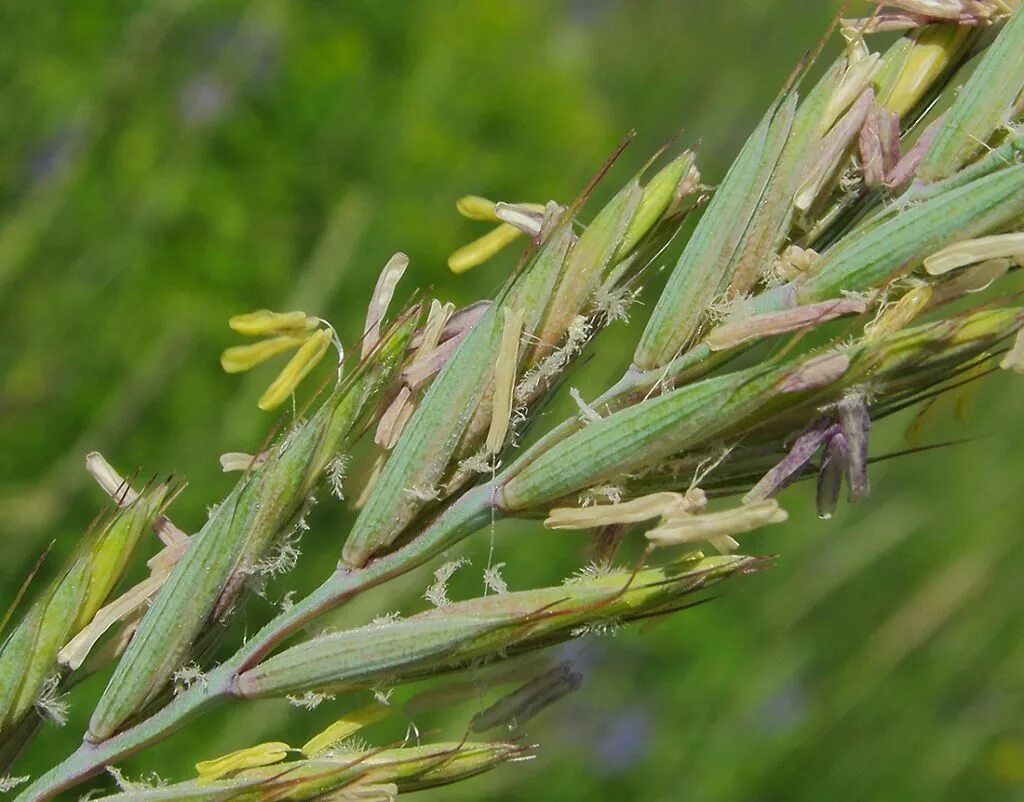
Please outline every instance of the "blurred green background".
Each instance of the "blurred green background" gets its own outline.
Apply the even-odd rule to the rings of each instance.
[[[629,128],[639,132],[605,192],[680,129],[683,143],[699,143],[699,167],[713,183],[804,52],[814,46],[838,4],[797,0],[631,0],[352,2],[161,0],[142,2],[60,2],[0,6],[5,45],[0,51],[0,551],[3,598],[11,598],[40,551],[56,542],[41,575],[57,566],[104,501],[81,470],[84,452],[99,448],[124,472],[185,475],[191,484],[172,510],[178,524],[193,530],[232,481],[219,472],[219,453],[256,448],[273,420],[254,405],[274,369],[243,378],[222,375],[217,355],[235,340],[224,323],[230,314],[258,307],[298,307],[328,317],[350,342],[359,331],[375,273],[395,249],[412,256],[406,286],[432,286],[441,297],[464,303],[493,291],[515,255],[457,279],[444,266],[449,252],[483,231],[454,215],[453,200],[467,191],[512,200],[571,199]],[[806,486],[787,491],[790,522],[747,540],[746,549],[781,555],[777,568],[723,587],[722,598],[641,633],[629,631],[565,651],[587,675],[582,689],[528,727],[540,756],[426,798],[528,800],[1024,800],[1024,551],[1020,539],[1023,467],[1019,380],[999,374],[983,387],[967,427],[944,421],[934,438],[972,436],[970,444],[876,465],[872,501],[824,523],[814,516]],[[309,713],[276,702],[253,705],[177,736],[125,769],[181,779],[195,760],[265,739],[301,742],[347,706],[342,700]],[[498,526],[494,548],[512,590],[557,581],[581,561],[580,541],[531,526]],[[351,514],[327,502],[318,507],[302,563],[288,583],[310,588],[333,565]],[[18,773],[37,772],[74,747],[103,679],[96,676],[76,692],[67,728],[46,727]],[[351,605],[338,620],[358,623],[381,609],[416,610],[429,571]],[[620,326],[607,332],[581,388],[592,389],[622,369],[637,331]],[[452,582],[453,598],[479,593],[486,532],[469,549],[480,558]],[[458,738],[471,706],[419,724],[426,734]],[[872,446],[879,453],[903,447],[904,419],[885,422]],[[239,636],[271,615],[271,605],[258,599],[238,625]],[[367,733],[378,744],[403,735],[406,722],[397,720]]]

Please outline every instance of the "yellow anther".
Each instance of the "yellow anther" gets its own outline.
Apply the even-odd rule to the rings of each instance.
[[[928,286],[920,286],[910,290],[894,303],[883,307],[879,315],[870,323],[865,326],[864,333],[868,341],[875,341],[902,330],[927,309],[933,296],[933,289]]]
[[[793,281],[812,271],[821,257],[814,249],[805,249],[796,245],[789,245],[774,259],[773,270],[777,276],[787,281]]]
[[[371,704],[350,712],[304,744],[300,749],[304,754],[311,757],[321,754],[335,744],[349,737],[362,728],[377,722],[387,716],[390,711],[388,706],[376,703]]]
[[[281,353],[297,348],[309,339],[310,334],[305,333],[298,335],[283,335],[266,339],[250,345],[230,347],[221,354],[221,365],[226,373],[237,373],[246,371]]]
[[[501,221],[496,213],[496,203],[484,197],[473,195],[468,195],[460,198],[456,201],[456,210],[464,217],[473,220],[497,223]]]
[[[681,514],[694,512],[701,502],[695,494],[683,494],[672,492],[658,492],[620,503],[595,505],[582,507],[555,508],[551,510],[543,525],[550,529],[581,529],[616,524],[633,524],[674,513]]]
[[[647,539],[656,546],[669,546],[692,543],[704,539],[721,551],[731,551],[738,545],[731,535],[748,532],[766,525],[785,521],[788,516],[773,498],[721,511],[696,515],[686,514],[665,516],[658,526],[646,532]]]
[[[924,261],[925,271],[932,275],[941,275],[958,268],[992,259],[1009,258],[1018,263],[1024,263],[1024,233],[1017,232],[988,236],[962,241],[946,247],[928,257]]]
[[[455,273],[462,273],[488,260],[517,239],[521,233],[518,229],[507,223],[501,223],[488,233],[454,252],[449,258],[448,263],[450,269]]]
[[[329,329],[322,329],[309,337],[274,380],[258,402],[259,408],[267,412],[285,402],[298,385],[322,358],[329,348],[333,338],[333,331]]]
[[[311,332],[318,327],[319,321],[303,312],[299,311],[280,313],[269,310],[258,310],[253,312],[234,316],[229,319],[229,325],[231,329],[241,334],[249,336],[265,336],[281,334],[290,334],[294,335],[303,332]]]
[[[924,28],[918,35],[898,75],[888,92],[879,98],[879,105],[903,117],[914,108],[932,85],[957,57],[966,38],[970,34],[971,26],[949,25],[937,25]]]
[[[291,749],[288,744],[281,742],[268,742],[254,746],[235,751],[217,758],[197,763],[195,767],[200,783],[208,783],[241,770],[275,764],[283,760]]]

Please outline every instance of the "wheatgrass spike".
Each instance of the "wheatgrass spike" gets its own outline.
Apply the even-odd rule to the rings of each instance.
[[[401,746],[389,749],[351,748],[315,758],[293,757],[299,753],[282,742],[271,742],[246,749],[207,762],[226,772],[214,778],[204,765],[205,776],[184,782],[152,786],[143,784],[97,798],[109,802],[256,802],[260,800],[277,799],[299,802],[328,799],[349,802],[393,802],[397,794],[447,785],[480,774],[506,762],[522,758],[527,753],[523,744],[464,740]]]
[[[649,162],[587,226],[576,217],[592,186],[569,208],[462,199],[459,211],[533,239],[519,267],[493,303],[481,302],[421,328],[418,308],[380,334],[402,258],[381,276],[364,330],[364,360],[274,442],[234,461],[244,474],[200,534],[173,546],[186,552],[143,619],[94,713],[90,742],[25,788],[17,802],[46,802],[196,720],[217,704],[290,694],[309,707],[345,690],[386,697],[388,687],[478,666],[693,605],[693,591],[766,565],[753,557],[689,554],[664,565],[590,566],[557,587],[497,592],[464,602],[431,592],[436,610],[356,628],[323,632],[321,616],[364,591],[402,576],[502,518],[547,520],[550,525],[615,528],[614,537],[591,536],[602,559],[611,558],[620,539],[674,547],[704,540],[725,551],[738,547],[733,535],[784,516],[772,495],[797,478],[816,478],[818,515],[833,515],[845,483],[853,501],[868,494],[869,434],[879,419],[1003,364],[1020,370],[1022,311],[996,292],[982,301],[970,296],[1012,270],[1024,214],[1020,22],[1003,0],[897,0],[852,34],[846,51],[801,102],[788,86],[743,149],[696,230],[640,343],[633,369],[589,403],[576,393],[577,411],[533,445],[517,445],[591,341],[624,310],[686,214],[680,196],[701,190],[689,153],[675,158],[643,184]],[[387,748],[337,740],[371,717],[356,712],[293,747],[275,738],[233,752],[211,745],[205,777],[158,788],[123,787],[118,802],[202,802],[336,799],[389,800],[399,793],[458,780],[523,755],[519,744],[449,742]],[[416,408],[351,534],[342,565],[306,598],[284,597],[280,612],[214,667],[196,649],[264,571],[281,569],[272,547],[286,545],[311,496],[329,483],[335,491],[348,470],[367,473],[351,446],[377,425],[392,403],[382,438],[392,443],[410,409]],[[89,671],[57,676],[51,654],[69,635],[108,594],[75,564],[54,593],[12,630],[0,653],[0,699],[24,712],[0,732],[0,763],[32,733],[39,708],[57,709],[53,695]],[[271,400],[285,400],[332,334],[324,321],[303,313],[263,311],[232,320],[237,331],[267,340],[227,352],[226,367],[244,369],[291,344],[305,353],[285,371]],[[512,726],[575,685],[569,671],[514,690],[475,723]],[[964,55],[990,47],[946,117],[921,133],[927,106],[954,97]],[[878,59],[862,38],[870,28],[917,29]],[[107,577],[123,573],[122,553],[112,546],[94,566]],[[133,621],[99,647],[111,656],[123,648]],[[168,679],[196,680],[169,703]],[[706,507],[708,499],[745,495],[747,504]],[[20,685],[24,673],[45,680],[45,694]],[[169,572],[176,556],[164,550],[150,564]],[[504,425],[511,399],[514,427],[488,435],[492,422]],[[522,347],[511,352],[519,326],[504,323],[522,312]],[[945,304],[955,299],[969,311],[952,316]],[[956,25],[932,25],[929,8]],[[10,683],[4,661],[21,671]],[[644,560],[665,558],[647,547]]]
[[[175,670],[184,664],[194,641],[214,618],[226,615],[239,591],[269,547],[279,538],[288,537],[313,492],[322,483],[327,466],[360,430],[360,421],[375,404],[401,362],[419,315],[407,314],[381,341],[370,360],[366,360],[329,397],[309,421],[299,421],[272,449],[266,461],[242,477],[228,498],[218,506],[159,591],[119,663],[91,717],[88,739],[93,742],[104,741],[163,689]]]
[[[642,618],[714,582],[755,568],[758,562],[748,557],[714,557],[701,560],[687,560],[631,574],[626,571],[536,590],[498,594],[458,603],[403,619],[325,635],[288,648],[239,676],[235,692],[244,697],[278,696],[312,690],[339,692],[369,686],[385,677],[391,685],[457,670],[480,656],[497,652],[510,656],[538,645],[570,639],[579,628],[620,619]]]

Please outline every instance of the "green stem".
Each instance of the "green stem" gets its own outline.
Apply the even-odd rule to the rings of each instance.
[[[420,535],[401,548],[376,560],[357,570],[340,568],[307,597],[268,623],[230,658],[207,675],[205,683],[192,686],[147,719],[99,744],[84,743],[71,755],[20,793],[14,802],[44,802],[146,747],[167,737],[195,718],[233,697],[236,679],[240,673],[258,662],[284,640],[319,616],[364,591],[414,569],[490,522],[492,515],[493,486],[484,484],[471,489],[434,519]]]
[[[194,685],[149,718],[101,744],[84,743],[60,764],[42,776],[19,795],[15,802],[38,802],[51,799],[59,793],[70,789],[109,766],[149,745],[165,738],[202,713],[207,711],[225,699],[233,672],[229,661],[208,674],[205,683]]]

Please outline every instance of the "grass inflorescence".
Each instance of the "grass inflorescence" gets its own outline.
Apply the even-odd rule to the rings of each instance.
[[[1007,0],[892,3],[866,20],[842,20],[843,53],[813,82],[805,64],[780,93],[716,187],[699,172],[699,152],[659,153],[583,222],[591,191],[624,157],[616,153],[572,203],[498,202],[467,195],[457,209],[493,229],[452,256],[452,270],[468,271],[518,240],[528,243],[518,266],[492,298],[463,308],[421,296],[389,314],[409,258],[396,253],[371,292],[362,339],[345,348],[330,323],[303,313],[260,310],[230,320],[238,335],[261,338],[223,353],[224,370],[237,373],[290,351],[292,355],[257,404],[265,410],[293,406],[255,454],[224,454],[221,464],[240,478],[197,533],[184,533],[167,517],[179,484],[152,480],[137,491],[97,454],[87,464],[112,501],[57,578],[24,607],[12,604],[0,657],[0,768],[10,773],[45,716],[59,720],[63,694],[91,673],[109,675],[80,749],[22,790],[19,802],[40,802],[80,785],[222,704],[284,696],[300,707],[373,695],[300,747],[273,740],[200,761],[196,775],[149,788],[121,780],[116,800],[379,798],[460,780],[528,754],[518,734],[531,717],[581,684],[571,666],[523,661],[526,653],[692,607],[708,587],[770,566],[770,559],[739,554],[743,534],[787,519],[776,494],[798,479],[813,479],[820,516],[870,497],[870,430],[879,420],[912,404],[927,404],[996,367],[1024,371],[1023,311],[1009,285],[1024,256],[1024,14]],[[314,635],[309,626],[357,595],[421,567],[502,518],[542,520],[553,538],[576,537],[598,560],[561,585],[509,592],[498,563],[487,563],[484,596],[452,602],[446,585],[463,561],[446,560],[425,595],[435,609]],[[403,743],[372,746],[354,738],[379,720],[403,715],[388,704],[391,687],[439,676],[498,669],[511,692],[467,722],[462,739],[422,744],[411,734]],[[317,499],[351,500],[360,514],[338,548],[338,565],[310,595],[295,599],[221,663],[213,658],[239,608],[297,561],[307,513]],[[628,322],[630,306],[691,214],[701,217],[684,245],[620,379],[589,400],[567,384],[587,348],[613,323]],[[163,542],[142,582],[121,587],[149,530]],[[577,412],[538,434],[530,431],[554,396],[571,396]],[[302,381],[328,359],[331,377],[305,404],[296,402]],[[900,30],[896,43],[874,53],[871,35]],[[470,740],[500,727],[496,740]]]

